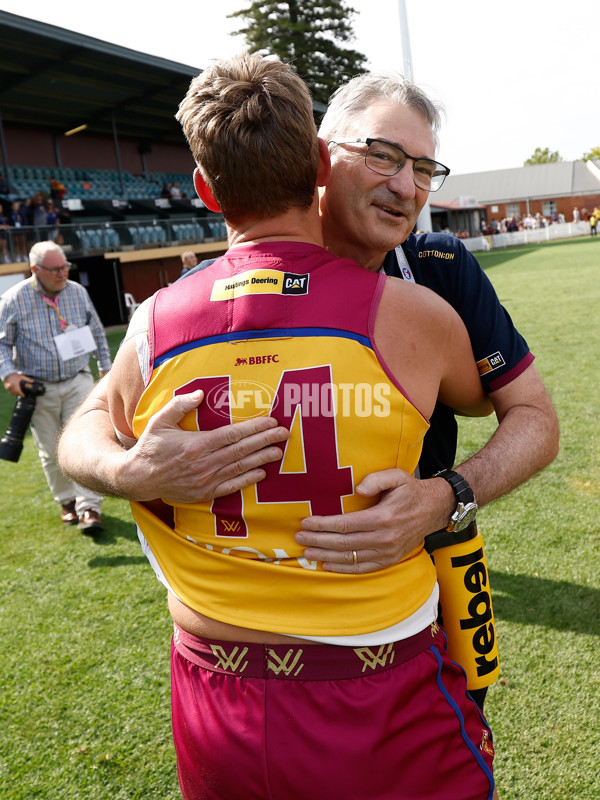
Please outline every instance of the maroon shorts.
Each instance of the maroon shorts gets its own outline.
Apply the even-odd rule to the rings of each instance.
[[[404,800],[491,800],[494,786],[492,734],[481,712],[467,693],[464,671],[447,657],[444,635],[435,626],[407,640],[368,649],[324,645],[261,645],[200,639],[176,628],[172,649],[172,716],[179,780],[184,800]]]

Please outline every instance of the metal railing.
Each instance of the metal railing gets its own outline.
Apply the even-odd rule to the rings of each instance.
[[[0,262],[13,263],[28,261],[28,253],[34,243],[51,239],[63,246],[70,259],[103,253],[163,247],[226,240],[226,226],[221,216],[206,218],[194,217],[170,220],[135,220],[119,222],[98,222],[62,224],[58,226],[27,226],[0,228]]]

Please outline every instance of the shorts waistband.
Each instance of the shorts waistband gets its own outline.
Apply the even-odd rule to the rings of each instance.
[[[197,637],[175,626],[173,641],[173,646],[181,656],[200,667],[214,672],[241,677],[294,680],[329,680],[360,677],[391,669],[415,657],[434,644],[445,648],[443,633],[437,624],[433,624],[422,631],[404,640],[377,646],[356,648],[324,644],[309,644],[305,646],[296,644],[261,644],[210,640]]]

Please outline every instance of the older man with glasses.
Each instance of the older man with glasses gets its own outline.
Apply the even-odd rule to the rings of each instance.
[[[0,299],[0,378],[9,394],[22,397],[34,381],[43,383],[46,391],[37,400],[31,424],[32,432],[47,480],[55,500],[61,507],[61,521],[67,525],[76,525],[85,532],[92,533],[103,530],[100,515],[102,496],[78,485],[64,476],[56,462],[56,447],[59,433],[76,408],[91,389],[94,381],[89,366],[90,353],[95,352],[101,376],[107,373],[111,365],[110,352],[101,321],[84,287],[68,278],[70,266],[61,247],[53,242],[46,241],[34,244],[29,255],[32,276],[9,289]]]

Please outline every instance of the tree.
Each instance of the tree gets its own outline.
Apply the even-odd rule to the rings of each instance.
[[[247,22],[246,26],[232,34],[245,36],[249,51],[263,55],[275,55],[282,61],[290,64],[311,89],[313,100],[326,104],[335,89],[356,75],[365,71],[366,57],[357,51],[343,47],[337,44],[352,41],[355,37],[350,19],[357,11],[346,5],[345,0],[301,0],[273,0],[265,2],[258,1],[228,16],[238,17]]]
[[[593,148],[587,153],[582,156],[582,161],[595,160],[600,160],[600,146],[598,146]]]
[[[524,166],[538,164],[562,162],[563,160],[558,151],[551,152],[547,147],[542,150],[542,149],[538,147],[530,158],[524,162]]]

